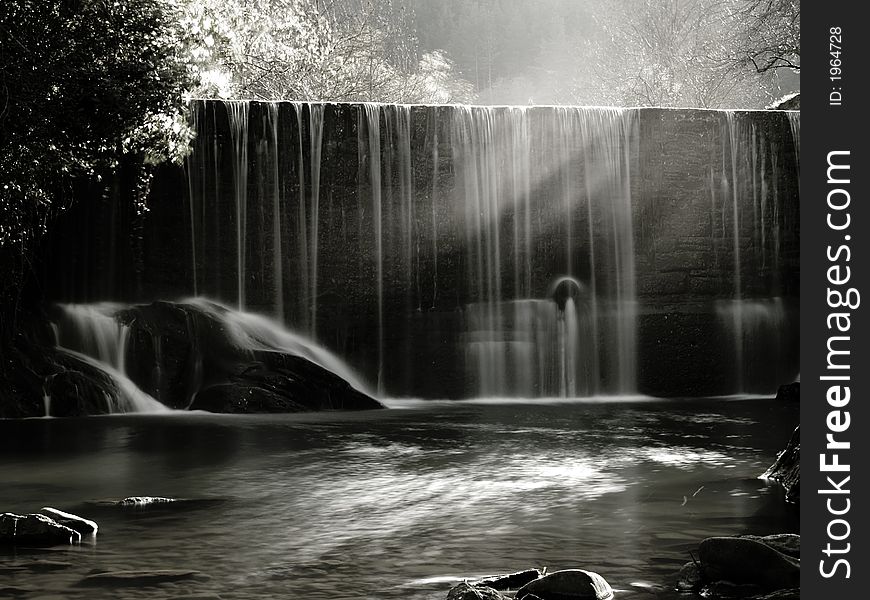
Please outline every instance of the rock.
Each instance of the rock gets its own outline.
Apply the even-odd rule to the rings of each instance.
[[[529,569],[509,574],[490,576],[473,582],[473,585],[479,585],[489,587],[499,591],[516,590],[531,582],[540,578],[544,573],[538,569]]]
[[[800,550],[801,536],[797,534],[787,534],[777,534],[766,536],[743,535],[738,537],[746,539],[750,539],[761,542],[782,553],[793,558],[800,559]]]
[[[96,522],[85,518],[50,507],[44,507],[39,510],[48,516],[58,523],[76,531],[84,535],[95,535],[98,530],[98,526]]]
[[[495,589],[486,586],[478,585],[474,585],[464,582],[453,587],[448,593],[447,600],[508,600],[508,598]]]
[[[82,536],[79,532],[57,523],[49,517],[39,514],[18,515],[11,513],[2,513],[0,517],[0,543],[4,544],[19,545],[46,546],[64,544],[79,544]]]
[[[235,413],[267,413],[330,410],[362,410],[383,408],[382,404],[354,388],[343,378],[308,358],[314,351],[311,346],[287,332],[263,331],[267,324],[278,330],[281,326],[204,301],[192,301],[184,303],[158,302],[130,307],[119,312],[117,318],[130,327],[127,375],[142,389],[172,408]]]
[[[786,447],[778,456],[774,463],[761,477],[776,480],[782,485],[785,491],[785,500],[790,503],[799,503],[800,499],[800,425],[794,431]]]
[[[201,572],[192,570],[179,570],[163,569],[161,570],[139,570],[100,572],[87,575],[77,584],[83,586],[102,586],[123,587],[127,586],[134,587],[152,585],[158,585],[164,583],[204,577]]]
[[[149,497],[145,496],[143,497],[136,496],[132,497],[128,497],[115,503],[119,506],[126,507],[138,507],[176,502],[176,499],[161,497]]]
[[[698,565],[694,562],[687,562],[680,570],[678,576],[677,589],[681,591],[699,591],[702,585],[703,579]]]
[[[777,551],[767,544],[749,538],[727,537],[714,537],[703,540],[699,547],[699,560],[703,577],[706,581],[715,582],[723,581],[738,585],[756,585],[767,591],[795,588],[800,586],[800,561]]]
[[[793,382],[787,384],[781,385],[778,389],[776,396],[776,401],[793,402],[799,402],[800,396],[800,382]]]
[[[613,596],[613,591],[603,577],[594,572],[576,569],[558,571],[535,580],[520,588],[516,595],[516,600],[521,600],[527,597],[531,600],[536,597],[542,600],[610,600]]]

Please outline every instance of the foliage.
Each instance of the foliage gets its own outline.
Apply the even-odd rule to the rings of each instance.
[[[733,59],[738,65],[751,67],[759,73],[780,69],[800,70],[800,2],[796,0],[742,0],[734,16],[736,34],[733,41]]]
[[[762,107],[783,93],[779,78],[769,69],[745,69],[750,51],[757,58],[767,56],[766,51],[748,49],[747,40],[759,40],[757,32],[763,30],[771,32],[783,26],[779,16],[770,13],[765,16],[758,14],[756,8],[769,0],[637,0],[633,2],[609,3],[603,2],[595,13],[604,37],[584,42],[581,52],[591,58],[577,73],[569,94],[575,101],[603,100],[607,104],[653,106],[684,106],[708,108],[737,107]]]
[[[44,226],[49,209],[72,176],[99,176],[104,170],[114,168],[121,153],[140,153],[149,163],[178,158],[184,153],[189,136],[180,110],[182,93],[191,80],[173,3],[163,0],[129,0],[123,3],[98,0],[71,0],[46,2],[39,0],[6,0],[0,8],[0,79],[2,83],[2,111],[0,115],[0,176],[4,185],[0,197],[0,244],[21,243]]]
[[[206,97],[239,97],[268,100],[288,99],[295,100],[413,102],[468,100],[471,88],[451,75],[452,64],[442,53],[432,52],[417,58],[415,40],[410,23],[401,10],[391,10],[391,0],[336,0],[326,3],[315,0],[189,0],[182,22],[194,42],[192,51],[201,73],[202,85],[194,94]]]

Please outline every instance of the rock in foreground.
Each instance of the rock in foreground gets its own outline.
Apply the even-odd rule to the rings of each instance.
[[[47,516],[39,514],[18,515],[11,513],[1,513],[0,518],[0,543],[9,545],[34,546],[68,545],[81,543],[81,533],[56,522]]]
[[[498,591],[485,585],[475,585],[464,582],[453,587],[448,593],[447,600],[510,600],[505,596]]]
[[[526,570],[508,574],[491,576],[476,581],[473,585],[485,586],[498,591],[517,590],[521,588],[525,585],[542,577],[544,573],[540,569],[528,569]]]
[[[613,590],[601,575],[594,572],[576,569],[558,571],[531,582],[521,588],[516,595],[516,600],[524,600],[522,598],[546,600],[609,600],[613,598]]]
[[[751,538],[725,537],[714,537],[703,540],[699,547],[699,559],[704,580],[711,582],[725,581],[733,584],[758,586],[767,591],[796,588],[800,586],[800,561],[784,554],[764,543]]]
[[[98,526],[96,522],[85,518],[50,507],[44,507],[39,510],[48,516],[56,522],[60,524],[76,531],[83,535],[95,535],[98,530]]]
[[[685,564],[678,575],[677,590],[700,593],[703,597],[718,598],[750,598],[754,600],[768,600],[798,598],[800,585],[800,536],[795,534],[778,534],[767,536],[712,537],[702,541],[698,550],[698,561]]]

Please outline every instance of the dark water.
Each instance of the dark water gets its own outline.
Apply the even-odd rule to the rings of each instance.
[[[0,549],[0,596],[31,598],[303,598],[307,599],[380,598],[443,599],[455,579],[538,566],[592,569],[604,575],[622,598],[673,598],[674,574],[700,539],[713,535],[797,531],[798,512],[782,504],[782,490],[757,478],[786,442],[798,419],[798,409],[767,400],[678,402],[539,404],[431,404],[371,413],[242,417],[196,414],[14,421],[0,421],[0,510],[23,512],[49,505],[95,519],[101,528],[95,545],[42,551]],[[196,579],[145,588],[94,588],[77,585],[92,570],[167,569],[200,570]],[[160,495],[192,500],[150,509],[125,509],[100,504],[98,500],[134,495]]]

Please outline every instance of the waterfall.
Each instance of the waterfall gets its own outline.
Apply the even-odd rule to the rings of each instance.
[[[105,303],[94,305],[60,305],[62,318],[55,324],[56,328],[57,344],[59,348],[107,375],[112,381],[118,391],[118,403],[114,402],[111,398],[107,398],[107,408],[109,413],[138,412],[167,412],[168,408],[138,388],[128,377],[126,371],[126,352],[130,329],[116,320],[115,315],[121,307],[115,304]],[[46,414],[50,407],[50,396],[46,393]]]
[[[321,174],[323,123],[323,105],[309,104],[310,117],[309,121],[310,135],[311,179],[311,209],[310,214],[311,230],[308,237],[310,248],[308,255],[310,262],[310,274],[311,280],[309,288],[311,313],[310,317],[311,329],[311,334],[316,340],[317,330],[318,277],[318,260]]]
[[[744,299],[724,300],[717,302],[716,309],[720,324],[725,336],[734,340],[734,344],[739,347],[736,357],[735,368],[740,387],[737,388],[737,393],[774,393],[782,382],[789,381],[794,377],[794,373],[787,373],[773,358],[781,355],[784,349],[785,312],[780,298],[750,300]]]
[[[384,337],[384,300],[383,289],[384,267],[383,242],[382,188],[381,145],[380,121],[381,109],[379,105],[370,104],[364,105],[366,129],[369,170],[371,186],[372,219],[375,251],[377,303],[377,324],[378,338],[377,351],[378,355],[377,364],[377,389],[379,396],[384,394],[384,351],[383,347]]]
[[[781,328],[785,326],[784,310],[778,297],[757,297],[757,292],[748,288],[743,277],[748,272],[768,273],[775,294],[779,283],[784,223],[779,199],[780,159],[777,142],[770,140],[740,113],[733,111],[724,111],[721,123],[722,159],[720,193],[722,197],[721,230],[722,239],[730,248],[730,265],[723,263],[724,275],[732,280],[730,298],[716,302],[716,310],[722,329],[732,345],[735,387],[738,393],[764,392],[777,385],[771,378],[760,377],[755,362],[764,358],[756,352],[763,332],[769,339],[781,335]],[[799,112],[797,121],[788,112],[794,141],[795,127],[799,133]],[[778,342],[769,347],[772,356],[778,356],[783,348]],[[711,186],[715,213],[715,189]],[[752,208],[751,214],[746,213],[747,206]],[[748,257],[744,256],[748,249],[752,251]]]
[[[673,256],[685,253],[707,254],[699,266],[677,264],[668,274],[685,271],[705,303],[710,328],[720,326],[715,300],[729,301],[727,339],[735,366],[743,363],[747,303],[777,296],[791,255],[794,212],[781,212],[796,191],[781,184],[792,175],[792,155],[781,152],[789,135],[758,124],[758,115],[732,111],[694,111],[692,119],[619,108],[440,106],[308,103],[215,102],[195,111],[199,137],[188,167],[193,288],[199,295],[234,303],[250,312],[268,315],[346,358],[381,395],[427,395],[427,389],[449,388],[450,397],[485,395],[579,395],[632,394],[638,391],[640,302],[649,303],[658,245]],[[691,139],[704,140],[701,176],[654,159],[670,149],[642,136],[660,135],[640,120],[653,127],[693,127]],[[550,286],[562,276],[579,283],[583,295],[554,306]],[[672,219],[685,239],[654,239],[665,227],[655,219]],[[799,114],[787,113],[794,143],[798,140]],[[703,198],[699,215],[665,211],[694,209],[691,198]],[[671,192],[675,177],[685,178],[692,190]],[[735,370],[735,389],[744,388],[739,369]],[[656,170],[668,171],[667,179],[655,180]],[[257,161],[249,160],[248,147],[257,149]]]
[[[270,184],[272,199],[272,243],[273,291],[276,318],[280,321],[285,319],[283,273],[284,254],[282,242],[282,226],[283,220],[281,202],[278,151],[279,151],[278,132],[279,121],[278,104],[270,102],[265,113],[267,138],[270,152],[269,156],[271,168],[271,180]]]
[[[248,161],[248,127],[249,101],[227,101],[227,108],[233,151],[233,175],[236,213],[237,281],[237,296],[239,309],[243,309],[246,303],[247,243]]]
[[[788,117],[790,126],[795,154],[797,162],[798,170],[800,163],[800,111],[787,111],[786,113]]]

